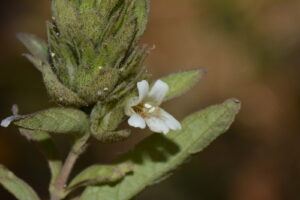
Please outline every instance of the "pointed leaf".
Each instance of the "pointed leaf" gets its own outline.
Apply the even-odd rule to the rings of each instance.
[[[90,115],[90,130],[92,135],[99,141],[104,143],[108,143],[119,142],[124,140],[128,138],[131,134],[132,133],[128,130],[123,130],[115,131],[124,120],[125,120],[124,105],[123,105],[125,100],[119,99],[118,104],[108,104],[104,105],[100,102],[97,103],[94,107]]]
[[[48,54],[47,50],[47,46],[46,42],[33,35],[29,34],[21,33],[17,35],[20,41],[23,43],[33,56],[39,59],[45,63],[47,62]]]
[[[169,100],[175,97],[182,95],[182,94],[190,89],[197,84],[199,80],[205,75],[206,71],[203,69],[196,69],[192,70],[189,70],[176,73],[170,75],[162,78],[160,79],[169,85],[169,92],[165,98],[165,101]]]
[[[88,123],[88,116],[83,112],[79,110],[70,108],[53,108],[46,110],[35,113],[28,115],[19,116],[14,120],[14,124],[20,127],[31,130],[36,130],[49,132],[56,133],[83,133],[87,132],[89,124]]]
[[[74,92],[61,83],[60,81],[49,65],[44,65],[42,74],[43,74],[44,83],[47,89],[49,95],[53,100],[61,105],[69,106],[73,106],[80,107],[89,105],[84,101],[84,100],[80,98],[78,94]]]
[[[135,10],[136,14],[137,26],[137,33],[136,40],[138,41],[144,32],[148,23],[148,16],[150,7],[149,3],[150,4],[149,0],[136,0]]]
[[[17,177],[10,171],[6,168],[4,166],[0,165],[0,184],[12,194],[19,200],[39,200],[39,198],[38,196],[32,188],[26,183],[22,180]]]
[[[117,181],[121,179],[128,173],[132,171],[133,167],[131,163],[121,163],[123,164],[115,165],[95,165],[88,168],[83,171],[72,180],[69,186],[70,189],[88,185],[94,185],[99,184],[112,183]]]
[[[166,136],[159,134],[154,134],[136,146],[134,150],[123,157],[121,160],[131,160],[134,164],[133,175],[126,176],[121,182],[114,186],[88,187],[82,195],[81,200],[95,200],[99,199],[104,200],[127,200],[133,197],[150,185],[158,182],[181,164],[194,153],[198,153],[210,144],[215,139],[229,128],[240,108],[240,102],[235,99],[230,99],[222,104],[210,107],[204,110],[191,115],[182,122],[183,127],[181,131],[173,131]]]

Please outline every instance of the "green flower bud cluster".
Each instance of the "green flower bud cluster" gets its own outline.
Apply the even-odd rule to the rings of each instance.
[[[22,34],[18,36],[30,51],[32,55],[26,55],[29,60],[42,72],[46,87],[51,98],[59,105],[80,107],[93,105],[98,102],[110,102],[123,96],[133,89],[138,81],[144,79],[146,75],[143,62],[148,52],[147,46],[138,47],[137,43],[146,28],[148,14],[149,4],[148,0],[52,0],[52,5],[53,21],[47,23],[48,35],[48,44],[30,35]]]

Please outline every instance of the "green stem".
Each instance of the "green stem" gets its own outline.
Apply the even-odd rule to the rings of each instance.
[[[89,134],[85,134],[84,136],[75,142],[70,151],[67,157],[60,173],[53,185],[53,187],[51,191],[50,192],[50,196],[51,194],[50,200],[59,200],[63,199],[66,195],[66,186],[68,179],[77,160],[81,154],[85,151],[89,137]]]

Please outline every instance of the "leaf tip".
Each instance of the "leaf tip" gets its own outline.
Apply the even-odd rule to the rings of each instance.
[[[208,72],[208,70],[206,68],[196,67],[198,68],[191,69],[186,71],[186,72],[191,73],[193,73],[196,78],[197,76],[198,80],[201,80]]]
[[[208,73],[208,69],[200,67],[199,67],[194,70],[199,71],[199,73],[204,74],[202,75],[206,75]]]
[[[227,99],[229,100],[225,101],[224,105],[225,103],[227,107],[232,109],[236,111],[237,114],[241,108],[241,104],[242,104],[240,100],[236,98],[230,98],[232,99]]]
[[[16,36],[19,40],[23,40],[21,39],[27,34],[23,33],[17,33]]]
[[[37,39],[37,37],[35,35],[27,33],[24,33],[20,32],[22,33],[17,33],[16,36],[23,44],[27,43],[27,40],[31,38]]]

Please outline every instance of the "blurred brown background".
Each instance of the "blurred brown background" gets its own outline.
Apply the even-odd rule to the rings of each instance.
[[[164,106],[179,119],[209,105],[218,103],[230,97],[236,97],[242,100],[243,108],[232,128],[203,152],[178,170],[175,175],[162,183],[148,189],[135,199],[140,200],[164,199],[183,200],[300,200],[300,54],[300,1],[293,0],[152,0],[150,23],[142,42],[150,44],[155,44],[156,48],[147,60],[147,65],[155,78],[180,70],[201,67],[208,69],[209,73],[194,90]],[[1,2],[0,13],[0,68],[0,117],[3,118],[11,114],[9,109],[13,103],[17,103],[22,113],[29,113],[51,106],[43,86],[39,72],[20,54],[27,51],[15,38],[17,32],[29,32],[45,38],[45,21],[50,19],[50,0],[12,0]],[[48,170],[41,154],[23,138],[19,135],[16,128],[0,129],[0,163],[4,164],[29,183],[46,199],[47,195]],[[77,170],[86,165],[96,162],[105,163],[125,151],[144,135],[137,133],[128,142],[111,145],[100,145],[95,142],[81,160],[82,164],[77,166]],[[1,188],[0,193],[0,200],[14,199]]]

